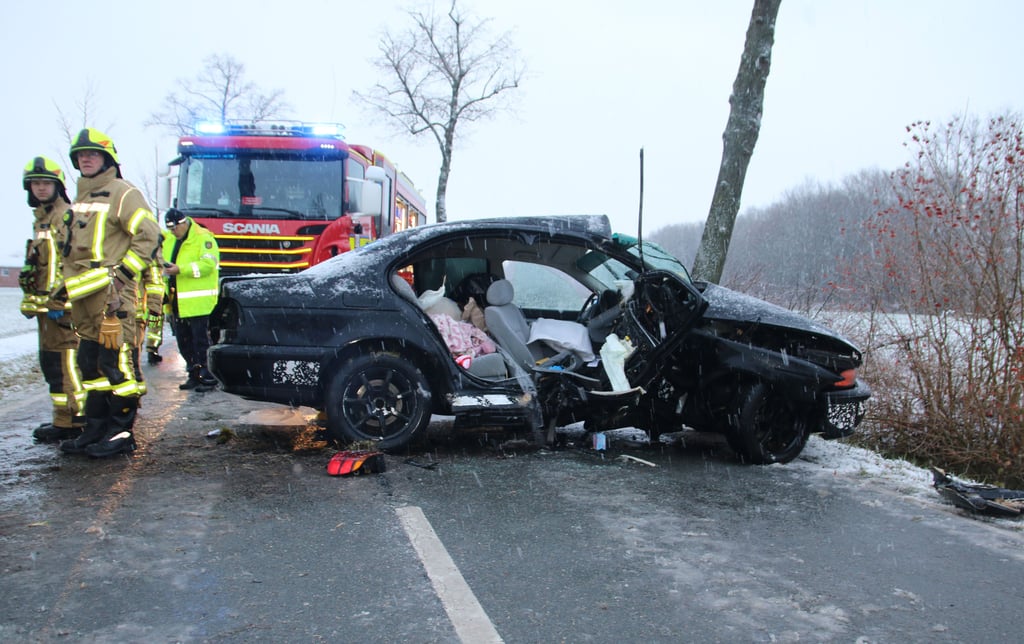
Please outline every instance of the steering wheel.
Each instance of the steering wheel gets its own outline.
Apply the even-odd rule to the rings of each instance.
[[[578,322],[584,325],[597,313],[597,306],[599,299],[599,293],[593,291],[583,304],[577,317]]]

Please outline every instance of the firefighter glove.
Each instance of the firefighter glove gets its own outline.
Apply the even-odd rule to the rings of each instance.
[[[100,326],[99,337],[99,342],[104,348],[112,350],[119,350],[122,343],[122,327],[121,320],[114,315],[106,315],[103,320]]]
[[[68,295],[66,287],[62,284],[51,292],[48,297],[46,303],[46,307],[51,310],[64,310],[68,299]]]
[[[122,293],[131,283],[132,277],[123,266],[118,265],[111,270],[111,285],[108,291],[108,296],[106,306],[106,315],[110,316],[121,310],[123,304]]]
[[[35,281],[37,268],[33,265],[25,265],[19,275],[18,279],[19,285],[24,293],[34,293],[35,289]]]

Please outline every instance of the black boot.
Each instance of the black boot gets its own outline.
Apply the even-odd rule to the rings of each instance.
[[[81,434],[72,440],[66,440],[60,443],[61,451],[69,454],[84,453],[85,447],[101,439],[107,431],[107,419],[109,415],[111,394],[107,392],[100,392],[94,391],[89,393],[86,399],[84,411],[85,418],[84,423],[84,428]]]
[[[202,367],[199,372],[198,380],[198,384],[195,388],[195,392],[204,392],[211,391],[216,388],[217,382],[211,373],[204,367]]]
[[[56,426],[52,424],[45,424],[36,428],[33,432],[33,436],[37,442],[46,443],[56,442],[73,439],[77,438],[82,432],[82,427],[66,427]]]
[[[189,369],[187,381],[178,386],[180,390],[190,390],[194,389],[200,385],[200,381],[199,377],[200,367],[196,366]]]
[[[136,445],[132,431],[137,413],[139,399],[135,397],[125,397],[113,396],[110,405],[111,411],[107,425],[108,430],[102,439],[86,447],[85,453],[94,458],[101,458],[123,453],[129,453],[135,449]]]
[[[89,417],[81,434],[76,438],[69,440],[65,440],[60,443],[60,450],[65,453],[74,454],[85,453],[86,448],[90,445],[100,440],[107,432],[107,424],[105,418],[101,418]]]
[[[155,351],[148,351],[147,354],[148,364],[157,364],[162,362],[163,358],[160,354]]]
[[[128,431],[122,431],[114,434],[109,434],[99,441],[90,445],[85,448],[85,453],[91,457],[96,458],[103,458],[123,453],[127,454],[136,449],[136,443],[133,434]]]

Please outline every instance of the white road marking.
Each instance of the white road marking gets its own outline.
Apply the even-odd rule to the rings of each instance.
[[[484,642],[499,643],[503,641],[420,508],[413,506],[396,508],[397,514],[431,581],[436,593],[441,601],[456,632],[462,642],[475,644]]]

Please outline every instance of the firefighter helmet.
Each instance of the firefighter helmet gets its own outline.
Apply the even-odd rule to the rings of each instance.
[[[96,129],[92,128],[86,128],[81,130],[72,143],[69,153],[73,167],[77,170],[79,166],[77,159],[77,152],[85,150],[94,150],[105,154],[108,158],[108,163],[115,166],[119,165],[116,149],[110,137]]]
[[[56,182],[55,196],[59,195],[66,203],[70,201],[67,196],[64,180],[64,173],[60,166],[54,161],[45,157],[36,156],[25,167],[23,174],[23,187],[28,192],[28,204],[34,208],[42,205],[31,190],[30,181],[35,180],[50,180]],[[53,202],[51,198],[47,203]]]
[[[23,174],[23,186],[25,190],[30,190],[30,181],[34,179],[42,179],[56,181],[63,189],[64,185],[64,173],[60,166],[54,161],[46,157],[36,156],[25,166]]]

